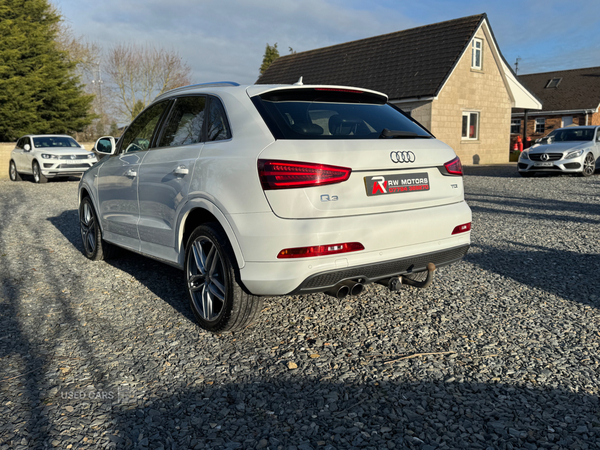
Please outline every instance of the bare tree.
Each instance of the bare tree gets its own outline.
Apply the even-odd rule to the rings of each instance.
[[[168,90],[190,84],[191,67],[175,52],[171,52],[161,48],[128,44],[118,44],[108,52],[104,67],[121,103],[116,107],[125,120],[132,120],[140,108],[140,103],[144,108],[158,95]]]
[[[94,95],[94,99],[91,106],[91,112],[95,118],[92,123],[83,132],[77,133],[77,139],[86,141],[93,140],[108,133],[111,125],[114,121],[113,114],[114,107],[109,96],[103,95],[103,84],[101,68],[102,48],[96,43],[87,42],[83,36],[76,36],[71,27],[61,15],[61,21],[57,24],[55,40],[59,49],[65,52],[65,58],[76,65],[76,70],[86,93]],[[59,14],[57,8],[53,9]]]

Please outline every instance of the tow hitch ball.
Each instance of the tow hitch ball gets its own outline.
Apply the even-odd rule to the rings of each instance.
[[[427,266],[427,274],[426,278],[422,281],[416,281],[412,279],[403,276],[393,277],[388,280],[387,285],[390,291],[398,291],[401,289],[401,285],[404,284],[419,288],[427,288],[433,282],[434,274],[436,267],[434,263],[429,263]]]

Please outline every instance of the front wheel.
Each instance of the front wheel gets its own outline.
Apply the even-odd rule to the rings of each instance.
[[[236,279],[236,264],[232,249],[224,232],[218,224],[212,223],[198,226],[189,238],[186,248],[185,263],[185,279],[191,307],[200,327],[212,332],[235,331],[243,329],[251,323],[257,316],[262,304],[261,298],[245,292]]]
[[[21,181],[22,179],[16,168],[15,162],[11,160],[9,164],[9,176],[11,181]]]
[[[115,247],[102,239],[102,235],[95,210],[89,197],[85,197],[82,201],[79,208],[80,230],[85,256],[90,259],[95,261],[104,260],[111,258],[115,252]]]
[[[582,177],[588,177],[594,174],[595,170],[595,161],[594,157],[592,153],[588,153],[585,158],[583,164],[583,170],[578,175]]]
[[[47,183],[48,180],[46,176],[44,176],[37,161],[34,161],[32,167],[33,176],[35,183],[41,184],[46,183]]]

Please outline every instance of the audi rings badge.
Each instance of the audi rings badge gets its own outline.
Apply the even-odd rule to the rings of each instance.
[[[395,163],[411,163],[415,162],[416,158],[415,154],[411,151],[394,151],[390,153],[390,155],[391,161]]]

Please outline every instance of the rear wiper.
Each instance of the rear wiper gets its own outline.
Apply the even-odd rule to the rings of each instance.
[[[380,139],[385,138],[400,138],[405,139],[426,138],[430,138],[430,136],[420,135],[414,132],[406,131],[390,130],[385,127],[379,137]]]

